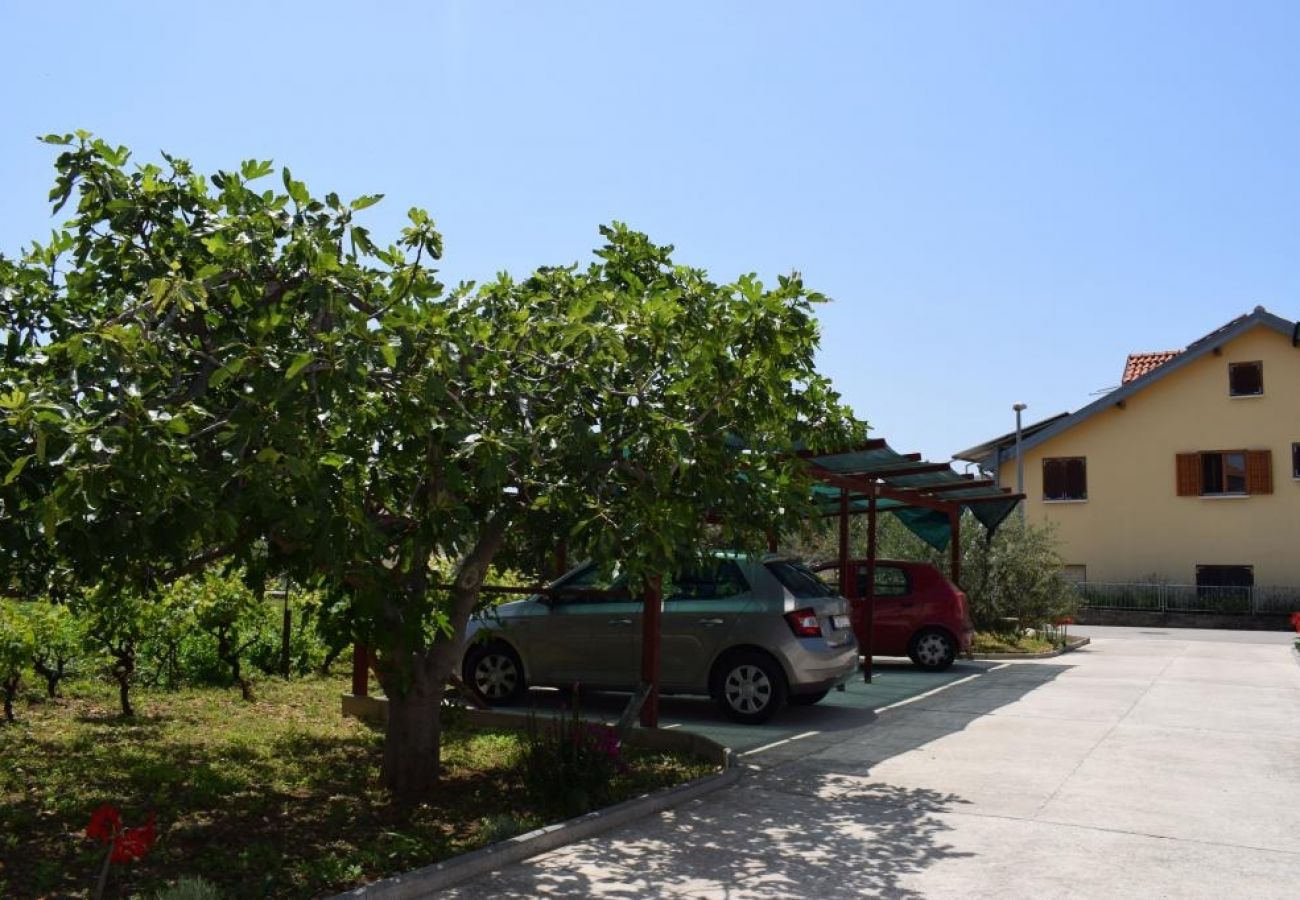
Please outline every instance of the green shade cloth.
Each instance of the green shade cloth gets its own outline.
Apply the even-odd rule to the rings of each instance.
[[[893,488],[935,488],[969,481],[949,466],[944,472],[922,471],[907,475],[907,468],[928,469],[932,464],[911,459],[885,447],[809,457],[809,461],[833,473],[873,479]],[[877,511],[894,514],[906,527],[932,547],[941,551],[947,548],[953,538],[947,513],[892,498],[877,498]],[[974,487],[966,489],[955,488],[931,497],[956,504],[961,510],[968,510],[992,534],[1015,508],[1018,500],[995,487]],[[840,508],[840,487],[818,483],[813,490],[813,499],[824,514],[836,514]],[[869,507],[867,497],[850,492],[849,509],[850,514],[865,513]],[[883,477],[873,474],[886,471],[899,473]]]

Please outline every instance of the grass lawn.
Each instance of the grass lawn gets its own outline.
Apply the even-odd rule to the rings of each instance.
[[[976,632],[973,641],[972,652],[976,654],[989,653],[1034,653],[1050,651],[1056,649],[1056,645],[1040,636],[1027,634],[1016,636],[987,632]]]
[[[101,849],[83,836],[90,814],[101,802],[117,805],[127,825],[142,824],[150,810],[157,813],[158,843],[143,861],[114,868],[108,896],[148,895],[183,875],[202,875],[231,898],[316,896],[438,861],[561,817],[529,804],[518,769],[524,742],[517,733],[474,731],[452,719],[442,745],[445,775],[433,799],[402,817],[377,786],[382,733],[339,713],[339,696],[346,683],[335,678],[261,682],[255,703],[242,702],[236,689],[139,690],[134,721],[119,718],[113,688],[87,679],[67,685],[65,700],[15,704],[19,723],[0,727],[0,897],[87,896],[103,858]],[[622,799],[706,774],[714,769],[700,761],[628,749],[629,772],[617,778],[617,794]]]

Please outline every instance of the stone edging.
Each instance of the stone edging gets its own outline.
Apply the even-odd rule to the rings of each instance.
[[[735,784],[745,770],[734,764],[732,750],[702,736],[678,730],[665,731],[638,729],[629,732],[627,744],[655,749],[684,751],[708,758],[723,767],[722,772],[636,798],[559,823],[547,826],[429,866],[368,884],[335,896],[332,900],[357,897],[399,900],[428,896],[463,881],[620,826]],[[526,727],[527,716],[494,710],[468,710],[472,724],[516,728]]]
[[[1052,658],[1075,650],[1090,643],[1090,637],[1077,637],[1067,640],[1066,646],[1061,649],[1031,653],[997,653],[975,654],[969,658],[976,660],[1035,660]]]

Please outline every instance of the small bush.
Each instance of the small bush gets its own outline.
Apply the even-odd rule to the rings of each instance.
[[[535,716],[531,719],[522,766],[525,788],[536,804],[559,814],[571,817],[608,804],[613,796],[614,779],[628,770],[623,758],[621,742],[613,728],[581,720],[576,701],[571,713],[562,712],[556,720],[539,723]]]
[[[187,877],[181,879],[175,884],[155,894],[155,900],[219,900],[220,895],[215,886],[203,879],[196,877],[191,878]]]
[[[3,715],[6,722],[14,722],[13,701],[21,684],[23,675],[32,660],[33,648],[33,635],[26,617],[18,612],[10,602],[0,600],[0,694],[3,698]]]

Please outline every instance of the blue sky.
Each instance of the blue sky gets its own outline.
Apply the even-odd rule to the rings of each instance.
[[[84,127],[150,158],[165,149],[213,170],[255,156],[285,163],[316,192],[385,192],[389,200],[366,213],[377,234],[395,229],[411,204],[429,208],[446,235],[445,277],[452,281],[587,259],[602,221],[626,220],[723,280],[751,270],[766,278],[794,269],[836,302],[822,309],[822,367],[857,411],[898,448],[941,457],[1011,427],[1013,401],[1029,403],[1029,420],[1085,404],[1093,391],[1118,384],[1126,352],[1179,347],[1259,303],[1288,318],[1300,317],[1300,53],[1300,5],[1292,3],[940,2],[339,3],[144,3],[6,4],[0,14],[0,249],[11,254],[52,225],[45,202],[54,154],[32,137]]]

